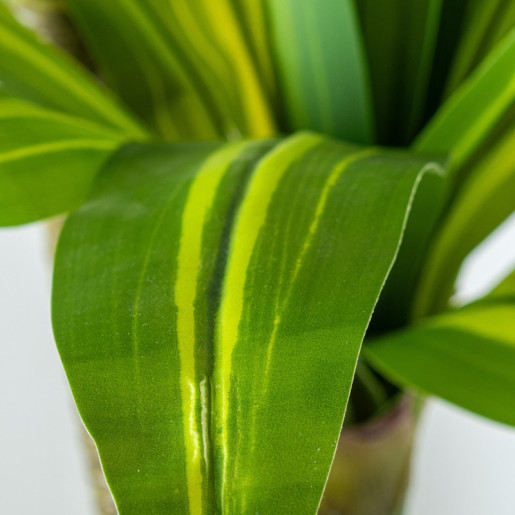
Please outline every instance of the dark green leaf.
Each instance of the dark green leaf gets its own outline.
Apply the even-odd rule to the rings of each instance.
[[[356,0],[363,29],[364,39],[369,65],[374,98],[378,141],[383,144],[406,144],[411,140],[422,121],[439,26],[442,0],[418,0],[414,2],[407,2],[403,0]]]
[[[358,19],[353,2],[334,0],[315,2],[311,0],[286,0],[280,1],[268,0],[268,5],[274,50],[287,117],[288,130],[308,129],[317,130],[329,135],[358,143],[371,143],[373,139],[373,119],[369,81]]]

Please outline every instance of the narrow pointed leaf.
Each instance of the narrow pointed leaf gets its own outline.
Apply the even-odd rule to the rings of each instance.
[[[197,70],[201,79],[214,96],[224,115],[234,126],[233,130],[244,136],[265,137],[276,132],[274,116],[271,111],[271,103],[276,95],[274,71],[272,67],[263,0],[220,0],[215,3],[202,0],[178,0],[169,3],[161,10],[167,22],[167,30],[179,40],[182,47]]]
[[[133,0],[65,0],[81,29],[107,81],[128,105],[161,134],[170,139],[209,139],[229,135],[267,136],[275,131],[266,93],[236,12],[230,0],[221,0],[215,3],[196,0],[179,0],[172,2]]]
[[[417,190],[404,233],[402,243],[395,262],[389,275],[374,313],[370,331],[375,332],[382,332],[403,326],[411,321],[413,314],[413,304],[417,291],[417,287],[426,259],[427,251],[438,220],[442,213],[447,197],[447,171],[443,166],[443,162],[439,173],[425,174]]]
[[[12,95],[21,97],[41,104],[47,107],[53,108],[116,128],[123,135],[139,139],[144,138],[146,133],[113,99],[109,98],[104,90],[95,82],[95,78],[55,47],[40,42],[35,35],[16,21],[5,6],[0,2],[0,81],[4,90]]]
[[[76,208],[85,197],[95,176],[103,164],[122,142],[119,132],[85,120],[42,108],[21,100],[0,97],[0,226],[21,224],[49,217]]]
[[[181,59],[180,49],[170,34],[166,33],[162,14],[157,9],[168,9],[163,2],[132,0],[66,0],[66,4],[83,35],[108,84],[137,114],[159,133],[169,138],[213,138],[222,134],[219,115],[211,109],[211,104],[204,91],[198,89],[198,82],[187,67],[189,62]]]
[[[406,2],[402,0],[356,0],[364,37],[365,46],[370,69],[371,82],[374,98],[374,111],[376,115],[377,139],[381,144],[406,144],[411,140],[422,121],[439,28],[442,0],[419,0],[415,2]]]
[[[486,2],[482,0],[469,0],[462,8],[465,13],[463,32],[451,69],[446,88],[446,96],[453,92],[470,73],[509,31],[515,27],[515,5],[512,1],[500,0],[493,0]]]
[[[364,347],[365,357],[388,377],[402,386],[409,386],[440,397],[479,414],[510,425],[515,425],[515,304],[513,300],[509,303],[477,304],[473,306],[428,319],[409,329],[374,340]]]
[[[451,153],[451,171],[456,171],[474,153],[496,125],[515,103],[515,29],[513,29],[488,57],[447,101],[442,106],[414,143],[414,149],[425,152]]]
[[[284,99],[288,130],[311,129],[356,143],[371,143],[374,135],[370,88],[359,23],[353,2],[333,0],[316,3],[310,0],[288,0],[280,1],[268,0],[274,54],[277,65],[282,95]]]
[[[272,56],[271,37],[268,17],[267,13],[266,0],[229,0],[233,6],[242,28],[242,33],[248,42],[249,52],[257,65],[255,65],[259,78],[264,82],[264,87],[271,105],[272,105],[277,116],[280,109],[279,103],[277,78]]]
[[[446,306],[453,292],[454,284],[462,263],[467,255],[515,210],[514,194],[515,190],[515,129],[512,128],[494,145],[489,150],[485,156],[467,170],[467,179],[459,190],[434,237],[426,257],[423,273],[417,289],[416,300],[413,310],[416,318],[443,310]]]
[[[56,340],[81,416],[98,447],[105,473],[121,513],[316,513],[337,441],[363,335],[380,290],[394,258],[415,188],[427,164],[417,157],[342,144],[314,134],[298,134],[280,142],[252,142],[227,145],[202,144],[146,146],[136,145],[125,147],[103,172],[89,201],[67,220],[57,251],[54,286],[53,316]]]

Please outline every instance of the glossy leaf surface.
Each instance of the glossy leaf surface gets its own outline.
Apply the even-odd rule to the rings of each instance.
[[[21,100],[9,98],[0,98],[0,226],[15,225],[34,221],[65,212],[77,207],[85,197],[95,176],[104,163],[122,142],[118,131],[85,120],[42,108]]]
[[[53,320],[57,343],[81,416],[98,446],[104,470],[121,513],[316,513],[337,442],[363,334],[399,243],[412,196],[426,162],[414,157],[342,144],[313,134],[298,134],[280,142],[252,142],[227,145],[128,146],[113,159],[100,178],[91,199],[67,221],[58,249],[55,270]]]
[[[12,95],[21,97],[31,101],[116,128],[123,135],[138,139],[145,138],[145,131],[103,91],[93,76],[58,49],[42,42],[30,31],[17,22],[4,5],[0,2],[0,82],[5,91]]]
[[[510,302],[477,303],[472,306],[427,319],[412,328],[372,341],[364,347],[364,355],[380,371],[400,385],[412,387],[424,392],[439,396],[453,403],[492,419],[515,426],[515,304],[513,296]]]

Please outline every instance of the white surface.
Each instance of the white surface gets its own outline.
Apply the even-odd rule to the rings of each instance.
[[[0,515],[93,515],[94,511],[92,506],[87,475],[81,453],[79,423],[63,370],[53,342],[50,321],[50,265],[47,259],[48,252],[43,227],[35,225],[18,229],[0,229]]]
[[[405,515],[513,515],[515,511],[515,429],[497,424],[438,400],[430,400],[425,410],[418,433],[412,469],[412,480],[406,505]]]
[[[53,341],[50,326],[50,268],[43,226],[34,226],[0,231],[0,515],[93,515],[94,511],[81,448],[77,417]],[[406,515],[513,515],[515,509],[515,430],[490,422],[438,401],[431,401],[424,415],[417,439],[412,484],[406,507]],[[460,279],[461,298],[469,299],[483,292],[514,265],[515,217],[488,244],[469,260]]]

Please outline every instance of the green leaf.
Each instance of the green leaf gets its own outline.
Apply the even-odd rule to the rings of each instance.
[[[278,116],[281,108],[278,96],[278,87],[276,73],[272,56],[272,45],[267,13],[266,1],[262,0],[229,0],[233,7],[238,19],[243,35],[247,42],[250,54],[255,63],[255,67],[258,74],[258,79],[262,81],[270,104],[273,108],[273,112]]]
[[[287,130],[309,129],[321,131],[326,134],[357,143],[370,143],[373,139],[373,119],[369,81],[358,18],[353,2],[349,1],[330,0],[315,3],[311,0],[287,0],[281,1],[267,0],[273,44],[273,51],[278,70],[282,95],[285,106],[287,121]]]
[[[476,304],[472,306],[427,319],[412,328],[369,342],[363,349],[365,357],[382,373],[404,387],[408,386],[440,397],[479,414],[510,425],[515,425],[515,302],[509,303]]]
[[[85,120],[42,108],[21,100],[2,97],[0,101],[0,226],[21,224],[49,217],[75,208],[84,199],[95,176],[106,160],[122,142],[118,132]]]
[[[425,258],[425,263],[416,294],[416,300],[413,310],[415,318],[444,310],[453,292],[454,284],[462,263],[467,255],[513,212],[515,207],[513,196],[515,189],[515,128],[511,127],[500,140],[490,147],[485,155],[466,170],[467,180],[461,185],[435,235]]]
[[[443,101],[443,94],[452,66],[453,61],[463,35],[463,28],[465,21],[465,14],[469,4],[476,0],[462,0],[461,2],[445,1],[441,3],[441,14],[431,73],[428,82],[428,93],[425,111],[424,123],[433,116]]]
[[[177,35],[181,40],[185,50],[209,89],[217,98],[218,104],[226,104],[226,118],[237,126],[233,128],[243,136],[266,137],[276,133],[274,114],[271,110],[271,104],[274,100],[277,108],[274,70],[271,60],[264,5],[264,0],[220,0],[216,2],[206,2],[202,0],[180,0],[167,4],[171,10],[168,14],[168,31]],[[224,93],[225,99],[220,98]]]
[[[102,90],[93,77],[58,49],[40,42],[30,31],[20,25],[12,16],[4,4],[0,3],[0,82],[4,91],[11,95],[21,97],[41,104],[47,107],[53,108],[116,128],[122,135],[138,139],[145,138],[146,132]]]
[[[436,226],[446,201],[448,191],[447,170],[443,168],[443,161],[440,173],[424,174],[411,207],[410,214],[404,233],[402,243],[395,262],[386,282],[375,310],[370,329],[371,332],[382,332],[404,326],[411,321],[413,314],[413,304],[421,274],[426,260],[428,248]],[[435,168],[435,162],[428,165]]]
[[[414,3],[403,0],[356,0],[362,26],[374,97],[378,141],[383,144],[405,144],[409,142],[420,127],[425,106],[429,81],[438,34],[442,4],[442,0],[418,0]]]
[[[496,45],[515,25],[515,3],[504,0],[491,0],[487,2],[480,0],[469,0],[462,8],[465,14],[463,33],[451,69],[446,88],[446,97],[456,89],[470,73],[488,54]]]
[[[515,100],[515,75],[514,71],[515,55],[515,29],[513,29],[484,61],[442,106],[414,143],[414,148],[422,152],[451,153],[451,172],[456,171],[473,153],[512,106]]]
[[[488,294],[488,296],[481,300],[482,302],[489,301],[496,301],[515,302],[515,269],[498,285]]]
[[[106,167],[90,200],[67,221],[57,250],[53,298],[53,317],[56,340],[81,416],[96,442],[105,473],[121,513],[316,513],[336,446],[363,335],[383,283],[397,251],[411,198],[426,163],[418,157],[356,147],[311,134],[298,134],[279,142],[246,142],[222,146],[211,144],[127,146]]]
[[[65,0],[84,35],[109,84],[133,110],[160,134],[170,139],[211,139],[228,135],[248,134],[262,136],[274,132],[272,117],[265,94],[236,14],[229,0],[221,0],[217,3],[180,0],[168,2],[133,0]]]

